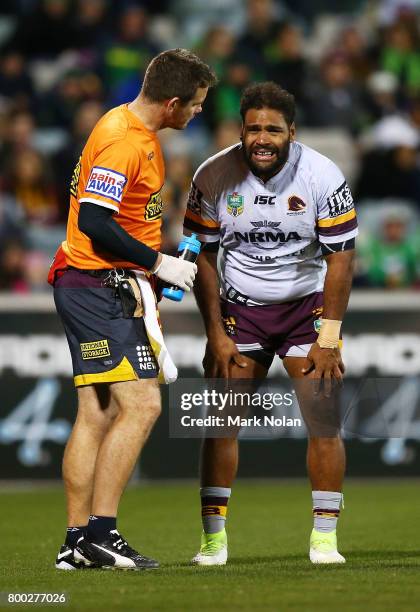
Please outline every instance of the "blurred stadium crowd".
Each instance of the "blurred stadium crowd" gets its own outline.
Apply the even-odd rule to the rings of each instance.
[[[87,136],[100,116],[109,108],[135,98],[148,60],[161,50],[179,46],[191,48],[216,69],[220,82],[206,100],[204,111],[185,132],[164,131],[161,136],[166,156],[164,250],[174,251],[181,232],[186,196],[194,169],[207,156],[237,141],[240,127],[238,110],[241,91],[250,81],[272,79],[296,95],[298,139],[335,159],[350,181],[361,221],[356,286],[392,288],[420,287],[420,0],[337,1],[327,0],[155,0],[140,2],[109,0],[1,0],[0,15],[0,290],[18,292],[45,291],[46,270],[57,246],[65,234],[69,180]]]

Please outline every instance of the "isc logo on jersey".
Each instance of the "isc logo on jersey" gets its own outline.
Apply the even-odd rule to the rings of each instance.
[[[275,205],[276,201],[276,197],[275,195],[271,196],[267,195],[257,195],[254,200],[254,204],[256,205],[260,204],[261,205],[267,205],[265,204],[272,205],[270,206]]]
[[[111,199],[119,203],[122,201],[123,189],[127,182],[127,177],[123,174],[107,168],[94,166],[92,169],[88,179],[85,191],[91,193]]]

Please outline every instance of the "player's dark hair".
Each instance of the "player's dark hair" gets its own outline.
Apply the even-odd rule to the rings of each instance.
[[[217,78],[213,70],[198,57],[188,50],[179,48],[165,51],[156,56],[150,63],[145,74],[142,91],[145,97],[152,102],[161,102],[178,96],[183,104],[188,103],[195,95],[197,88],[211,87],[216,84]]]
[[[274,82],[264,82],[262,83],[255,83],[248,86],[243,92],[240,104],[240,112],[243,122],[245,119],[246,112],[251,109],[260,109],[265,108],[274,109],[282,113],[289,127],[294,122],[296,109],[294,96]]]

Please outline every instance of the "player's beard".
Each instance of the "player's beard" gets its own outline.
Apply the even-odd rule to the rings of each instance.
[[[269,146],[263,147],[253,146],[247,149],[244,145],[243,148],[243,153],[247,164],[252,172],[258,177],[266,181],[280,171],[288,159],[290,146],[290,139],[281,147]],[[267,150],[273,152],[275,155],[271,164],[261,164],[253,160],[252,155],[253,152],[258,149]]]

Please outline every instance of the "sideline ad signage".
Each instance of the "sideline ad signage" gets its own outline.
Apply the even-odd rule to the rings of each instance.
[[[343,396],[343,430],[348,453],[348,475],[385,476],[418,475],[420,463],[420,318],[415,308],[391,309],[384,304],[383,309],[359,307],[349,311],[345,322],[343,356],[347,368]],[[75,416],[76,394],[73,386],[70,356],[61,324],[51,308],[32,310],[3,307],[0,322],[0,369],[1,391],[0,420],[0,479],[60,478],[62,453]],[[179,380],[173,388],[162,387],[164,411],[144,451],[140,464],[140,475],[146,478],[193,477],[197,475],[200,435],[177,424],[189,423],[194,411],[185,407],[186,393],[192,395],[202,383],[202,361],[205,340],[199,315],[195,308],[174,308],[162,313],[167,345],[179,370]],[[300,415],[297,403],[292,402],[280,411],[272,412],[264,430],[246,427],[246,422],[236,422],[241,443],[241,475],[257,477],[291,477],[305,474],[306,431],[304,426],[281,426],[281,419],[299,422]],[[278,359],[271,368],[267,392],[286,395],[292,390]],[[181,395],[185,406],[181,410]]]

